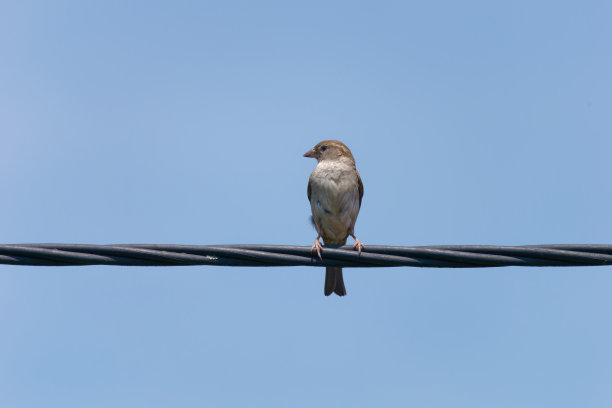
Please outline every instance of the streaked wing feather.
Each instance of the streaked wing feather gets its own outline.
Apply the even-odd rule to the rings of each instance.
[[[357,170],[355,169],[357,176],[358,183],[359,199],[359,208],[360,208],[362,200],[362,199],[364,193],[364,189],[362,181],[360,176]]]

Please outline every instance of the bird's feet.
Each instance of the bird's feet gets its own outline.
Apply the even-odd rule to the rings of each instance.
[[[354,235],[350,235],[354,238],[355,242],[354,246],[353,244],[353,249],[358,251],[359,256],[360,255],[362,251],[366,249],[365,245],[358,240]]]
[[[322,261],[321,251],[323,248],[319,240],[319,237],[317,237],[314,242],[313,246],[311,248],[311,254],[314,254],[315,250],[320,260]]]

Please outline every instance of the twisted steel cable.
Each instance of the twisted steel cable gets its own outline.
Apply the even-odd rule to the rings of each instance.
[[[210,246],[138,244],[126,245],[50,244],[16,244],[12,245],[0,245],[0,264],[49,266],[94,265],[152,266],[203,265],[232,266],[318,266],[373,267],[408,266],[418,267],[465,268],[515,266],[575,266],[612,265],[612,245],[559,244],[554,245],[502,246],[479,245],[459,246],[454,245],[406,247],[398,246],[378,246],[368,245],[366,251],[359,254],[349,246],[324,246],[323,261],[312,255],[310,246],[248,245],[214,245]]]

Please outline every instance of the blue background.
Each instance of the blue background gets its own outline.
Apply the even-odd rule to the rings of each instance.
[[[161,243],[194,244],[253,243],[311,245],[315,235],[310,223],[305,183],[316,162],[301,155],[322,139],[341,139],[353,150],[366,190],[355,233],[367,245],[611,243],[612,114],[612,6],[606,1],[397,1],[381,2],[9,1],[0,4],[0,206],[2,243]],[[231,407],[238,406],[609,407],[612,403],[612,268],[352,269],[345,271],[348,297],[323,297],[323,270],[317,268],[127,267],[23,267],[0,265],[0,407]]]

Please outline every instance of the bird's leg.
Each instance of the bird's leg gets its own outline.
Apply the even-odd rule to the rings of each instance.
[[[358,254],[360,255],[362,250],[365,250],[366,248],[364,244],[360,242],[354,234],[350,234],[353,239],[355,240],[355,244],[353,245],[353,249],[357,249],[358,250]]]
[[[321,249],[322,251],[322,246],[319,240],[321,237],[320,233],[315,240],[313,245],[311,248],[311,254],[312,254],[316,251],[319,258],[322,262]]]

